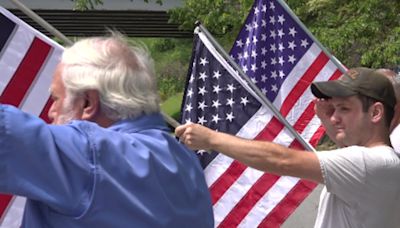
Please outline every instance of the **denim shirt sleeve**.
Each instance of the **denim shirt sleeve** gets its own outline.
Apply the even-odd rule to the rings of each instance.
[[[72,216],[78,216],[85,211],[90,202],[94,184],[94,171],[93,150],[88,140],[87,134],[83,128],[75,125],[56,126],[47,124],[39,118],[25,113],[11,106],[5,105],[0,105],[0,192],[24,196],[28,198],[42,202],[54,210]]]

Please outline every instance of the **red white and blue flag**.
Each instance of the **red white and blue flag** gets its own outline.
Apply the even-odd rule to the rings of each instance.
[[[313,97],[309,88],[312,81],[323,81],[337,78],[342,74],[335,63],[308,34],[283,2],[275,0],[256,0],[232,48],[230,55],[301,136],[312,145],[316,145],[325,132],[314,112]],[[195,122],[220,131],[251,139],[272,141],[293,148],[304,148],[276,118],[268,108],[263,106],[253,95],[254,93],[246,89],[246,83],[240,83],[235,79],[237,74],[227,62],[215,49],[212,43],[202,31],[196,28],[194,45],[182,107],[182,123]],[[316,186],[315,183],[288,176],[278,176],[250,168],[235,160],[216,152],[210,154],[199,152],[199,157],[202,163],[212,198],[216,227],[279,227]]]
[[[21,109],[26,112],[39,116],[47,121],[47,111],[50,105],[49,96],[49,88],[53,73],[63,51],[63,47],[42,34],[12,14],[4,8],[0,7],[0,67],[1,71],[0,80],[0,103],[13,105]],[[0,214],[1,218],[0,223],[2,227],[19,227],[24,203],[24,198],[7,195],[0,195]]]

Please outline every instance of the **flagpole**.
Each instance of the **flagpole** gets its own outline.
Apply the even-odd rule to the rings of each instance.
[[[45,29],[50,33],[56,37],[60,39],[65,43],[70,46],[74,43],[73,42],[53,26],[47,22],[41,17],[18,0],[11,0],[20,10],[37,23]],[[165,121],[174,128],[175,128],[180,125],[177,121],[168,115],[161,111],[161,113]]]
[[[347,71],[341,63],[321,44],[307,28],[302,22],[294,13],[289,7],[283,0],[277,0],[281,5],[297,23],[306,33],[312,39],[314,43],[316,43],[319,47],[339,69],[342,73],[346,72]]]
[[[74,43],[64,35],[54,27],[47,22],[37,14],[27,7],[22,3],[18,0],[9,0],[12,2],[24,13],[33,20],[45,29],[50,33],[61,40],[68,45],[72,45]]]
[[[289,131],[304,147],[307,150],[312,151],[316,151],[311,144],[303,139],[299,134],[282,115],[277,109],[265,96],[261,91],[253,82],[243,71],[238,65],[225,51],[213,37],[205,27],[198,21],[194,24],[202,31],[214,46],[217,50],[229,63],[234,69],[234,70],[238,71],[239,75],[247,84],[254,92],[253,94],[257,96],[258,100],[262,103],[262,105],[267,107],[273,112],[275,116]]]

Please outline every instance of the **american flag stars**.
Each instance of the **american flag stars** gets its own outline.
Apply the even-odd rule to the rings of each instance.
[[[239,36],[234,47],[231,52],[232,55],[242,68],[245,73],[251,78],[255,78],[259,86],[262,91],[267,91],[265,95],[273,101],[279,91],[280,85],[276,89],[267,88],[273,84],[277,84],[276,79],[280,80],[279,84],[283,82],[290,71],[309,47],[312,42],[305,32],[287,15],[279,8],[275,6],[274,2],[271,1],[253,8],[252,12],[254,15],[254,21],[246,23],[245,28]],[[279,73],[272,73],[268,73],[274,71]],[[264,75],[263,79],[260,75]]]
[[[246,114],[247,111],[250,117],[261,106],[248,92],[242,89],[240,84],[233,77],[228,75],[225,68],[218,62],[208,49],[203,46],[203,43],[199,43],[198,47],[199,49],[198,55],[194,57],[186,92],[185,101],[183,108],[184,115],[183,119],[185,123],[194,122],[208,126],[224,126],[241,119],[238,115]],[[240,53],[241,58],[255,61],[259,55],[255,49]],[[235,44],[244,48],[258,42],[258,38],[249,39],[239,40]],[[247,66],[242,67],[244,71],[256,72],[259,67],[254,63],[247,68]],[[236,71],[234,74],[239,75]]]

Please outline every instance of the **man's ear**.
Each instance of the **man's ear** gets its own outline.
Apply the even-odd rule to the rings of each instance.
[[[375,102],[374,104],[370,106],[369,113],[370,111],[371,121],[374,123],[378,123],[378,122],[383,120],[384,118],[384,105],[380,102]]]
[[[99,114],[100,110],[100,99],[98,91],[94,90],[89,90],[85,92],[84,97],[84,105],[82,113],[82,119],[85,120],[92,120]]]

